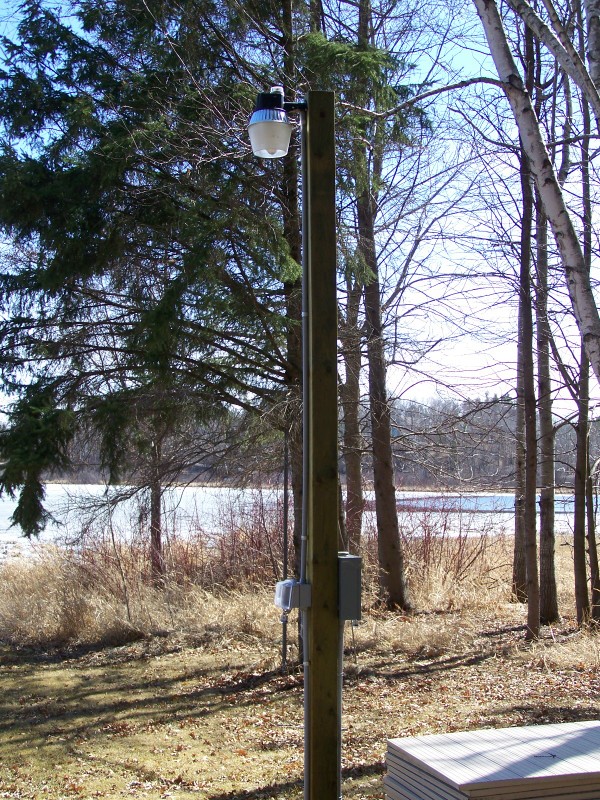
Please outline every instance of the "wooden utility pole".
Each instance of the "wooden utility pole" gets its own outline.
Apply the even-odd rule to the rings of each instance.
[[[306,237],[307,255],[306,269],[308,316],[308,375],[303,376],[307,383],[308,418],[307,457],[308,478],[306,506],[307,516],[307,579],[312,591],[311,607],[306,610],[306,637],[307,673],[305,677],[306,709],[305,800],[339,800],[341,751],[340,732],[341,707],[338,662],[340,627],[338,604],[338,476],[336,234],[335,189],[334,92],[313,91],[308,94],[305,145],[305,200],[308,204]]]
[[[310,91],[306,101],[284,103],[283,88],[276,86],[268,93],[260,93],[248,126],[253,152],[261,158],[278,158],[287,154],[292,125],[287,118],[288,111],[302,113],[303,259],[302,355],[303,367],[303,507],[300,570],[300,581],[278,583],[276,601],[281,609],[301,608],[304,637],[305,763],[304,800],[340,800],[341,782],[341,629],[338,601],[338,455],[336,246],[334,92]],[[343,619],[360,618],[360,576],[355,570],[343,583]]]

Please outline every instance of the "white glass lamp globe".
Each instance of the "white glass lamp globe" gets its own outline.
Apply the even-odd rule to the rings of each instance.
[[[288,151],[292,132],[294,126],[289,122],[288,116],[283,107],[283,89],[279,87],[273,87],[270,93],[259,94],[257,105],[250,119],[248,130],[252,149],[255,156],[269,159],[280,158],[286,155]]]

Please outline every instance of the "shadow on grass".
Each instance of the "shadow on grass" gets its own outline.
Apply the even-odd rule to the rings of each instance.
[[[45,747],[49,733],[71,739],[94,734],[116,722],[126,720],[136,726],[157,725],[207,717],[225,711],[228,706],[256,706],[301,691],[302,677],[300,672],[283,675],[279,669],[259,670],[244,669],[230,664],[226,675],[216,668],[177,669],[171,675],[141,674],[134,670],[131,675],[111,674],[110,666],[120,667],[136,660],[146,661],[156,654],[145,649],[156,646],[162,655],[184,649],[179,643],[164,641],[112,649],[100,663],[83,663],[75,685],[65,686],[57,697],[56,689],[44,691],[43,686],[26,689],[22,680],[14,681],[18,674],[8,670],[6,678],[13,676],[11,685],[4,683],[0,705],[0,734],[10,734],[14,742],[27,746]],[[484,651],[439,657],[418,663],[400,663],[392,653],[355,670],[351,664],[344,682],[348,688],[367,678],[374,678],[391,685],[422,676],[440,676],[462,668],[480,665],[498,656],[498,649],[492,642]],[[39,666],[59,666],[63,660],[76,660],[76,652],[44,654],[38,651],[15,653],[10,661],[5,648],[0,647],[0,663],[20,665],[27,676]],[[555,714],[540,701],[540,705],[512,709],[515,715],[534,723],[591,718],[599,709],[557,710]],[[523,626],[502,628],[482,634],[491,639],[504,633],[524,630]],[[493,714],[486,723],[492,727],[502,724]],[[89,655],[104,649],[99,647],[82,649]],[[180,685],[183,677],[187,682],[184,690]]]
[[[393,656],[383,658],[365,667],[360,668],[353,674],[351,668],[345,681],[350,684],[353,680],[372,677],[389,681],[446,672],[463,667],[477,666],[497,657],[500,652],[512,652],[520,642],[508,641],[502,645],[502,638],[515,633],[526,632],[526,625],[516,626],[503,626],[493,630],[481,631],[479,635],[490,643],[484,649],[477,652],[466,652],[449,656],[434,655],[430,657],[425,656],[418,652],[411,655],[404,655],[407,665],[397,669],[390,666],[394,659]]]
[[[199,683],[182,692],[180,686],[183,675],[181,669],[169,676],[151,677],[141,673],[122,679],[106,670],[108,665],[104,663],[98,667],[86,665],[74,686],[63,686],[59,697],[55,689],[40,692],[34,685],[34,693],[28,693],[21,680],[9,688],[5,684],[0,701],[0,735],[9,734],[14,745],[20,743],[28,747],[46,747],[49,734],[74,739],[87,736],[124,720],[136,726],[155,725],[198,719],[223,711],[232,706],[239,708],[272,701],[284,694],[300,690],[303,678],[298,674],[282,675],[279,669],[260,671],[238,670],[223,677],[218,668],[198,668],[185,674],[185,680],[196,679]],[[27,661],[19,675],[25,671],[30,681],[36,666]],[[16,673],[9,671],[7,675],[14,678]]]
[[[209,795],[207,800],[259,800],[263,798],[271,798],[280,797],[287,792],[301,789],[303,785],[301,778],[293,781],[275,783],[251,790],[233,791],[224,793]],[[383,775],[386,766],[381,762],[375,762],[371,764],[342,769],[342,781],[371,777],[377,775]]]
[[[77,737],[87,735],[90,726],[95,729],[113,722],[117,716],[138,725],[159,724],[212,715],[229,706],[244,707],[272,701],[278,697],[302,690],[302,673],[282,675],[279,669],[256,671],[240,670],[222,677],[214,669],[198,669],[186,675],[187,679],[195,678],[200,682],[183,693],[178,687],[183,676],[178,672],[174,675],[155,677],[140,675],[126,679],[122,687],[102,674],[97,679],[94,667],[86,667],[89,676],[87,682],[63,690],[59,701],[40,695],[19,701],[20,686],[11,692],[5,692],[0,705],[0,734],[4,731],[30,745],[36,740],[42,747],[49,729],[58,735]],[[365,678],[374,677],[390,683],[422,675],[441,673],[462,667],[480,664],[496,655],[494,650],[484,654],[465,656],[454,656],[424,664],[392,669],[388,660],[361,669],[354,675],[350,672],[344,680],[348,687]],[[107,663],[98,666],[104,674]],[[26,669],[33,669],[28,661]],[[114,695],[108,700],[107,693]]]
[[[182,649],[181,643],[169,643],[168,638],[156,635],[149,636],[133,629],[125,636],[121,634],[116,638],[109,635],[105,638],[92,643],[73,645],[68,645],[52,642],[37,646],[33,645],[17,645],[7,641],[0,640],[0,666],[57,665],[100,654],[112,663],[126,663],[143,659],[153,655],[172,653]],[[145,650],[132,649],[133,643],[139,643]],[[152,646],[159,641],[160,645],[152,651]]]
[[[350,675],[345,679],[345,683],[350,685],[357,680],[368,678],[377,678],[387,681],[395,681],[417,676],[441,673],[455,669],[481,664],[498,656],[494,650],[489,652],[475,655],[460,655],[440,658],[423,663],[413,665],[394,670],[390,669],[388,659],[376,663],[367,667],[360,668],[355,675]]]
[[[154,656],[182,650],[181,642],[149,642],[109,649],[99,663],[81,663],[85,679],[63,691],[58,703],[35,691],[35,697],[20,698],[21,686],[4,692],[0,707],[0,731],[7,731],[29,743],[38,736],[42,745],[50,727],[58,734],[74,737],[87,735],[89,728],[110,724],[117,716],[138,725],[147,723],[158,724],[194,717],[199,718],[211,715],[230,705],[242,706],[271,701],[278,696],[301,690],[302,676],[300,672],[283,675],[279,669],[250,671],[231,666],[225,676],[216,669],[198,667],[185,675],[188,682],[195,679],[199,682],[182,692],[179,686],[182,676],[179,670],[170,675],[151,676],[134,673],[123,681],[123,686],[119,689],[119,682],[106,677],[106,667],[119,667],[135,661],[146,661]],[[415,677],[447,673],[460,668],[476,666],[496,657],[497,649],[491,646],[483,652],[433,658],[424,663],[395,664],[393,655],[360,668],[355,672],[350,668],[344,682],[348,687],[365,678],[377,678],[390,684]],[[16,652],[9,662],[6,648],[0,648],[0,663],[20,665],[27,673],[39,666],[60,666],[63,661],[72,661],[104,650],[99,646],[49,653],[32,650]]]
[[[490,714],[487,723],[492,727],[501,727],[498,723],[498,719],[512,713],[517,714],[522,721],[519,725],[535,725],[552,724],[596,720],[600,719],[600,705],[584,708],[561,706],[553,706],[545,704],[537,705],[519,705],[515,704],[503,710]]]

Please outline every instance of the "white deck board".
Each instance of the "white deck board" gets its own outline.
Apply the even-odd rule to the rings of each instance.
[[[532,782],[527,788],[511,786],[487,793],[474,795],[479,799],[490,800],[565,800],[600,800],[600,789],[586,789],[582,787],[563,787],[559,790],[554,787],[548,787]],[[384,785],[387,795],[391,797],[393,793],[400,794],[410,794],[420,800],[453,800],[456,796],[461,800],[468,800],[470,795],[462,793],[455,795],[450,787],[444,789],[443,785],[435,786],[426,781],[414,780],[408,773],[390,772],[384,778]]]
[[[417,794],[421,800],[465,800],[466,796],[464,793],[443,784],[442,782],[430,777],[425,773],[412,773],[407,770],[396,770],[388,772],[386,779],[389,784],[397,790],[401,789],[404,791],[409,790]]]
[[[410,788],[393,783],[389,778],[384,778],[384,785],[386,793],[386,797],[390,800],[423,800],[426,796],[421,793],[414,793]]]
[[[576,785],[568,777],[563,781],[550,783],[534,780],[516,784],[511,781],[495,788],[483,784],[477,787],[472,794],[481,800],[507,800],[514,797],[516,787],[519,800],[561,800],[567,793],[569,800],[600,800],[600,790],[597,786],[586,784]],[[420,791],[422,800],[465,800],[469,795],[454,788],[431,774],[408,763],[393,759],[388,753],[387,762],[388,776],[402,786],[410,789]]]
[[[405,781],[410,785],[422,787],[424,797],[428,797],[427,792],[440,795],[446,800],[464,800],[465,794],[459,790],[451,786],[440,778],[406,761],[396,760],[393,755],[388,753],[387,759],[388,775],[403,784]]]
[[[393,771],[394,763],[411,765],[419,771],[426,773],[454,790],[447,795],[455,799],[457,791],[468,797],[502,797],[507,800],[511,797],[570,797],[569,788],[591,799],[595,792],[600,800],[600,721],[582,722],[475,731],[388,740],[389,767]],[[532,783],[540,786],[540,794],[536,795]],[[528,790],[526,795],[511,793]]]

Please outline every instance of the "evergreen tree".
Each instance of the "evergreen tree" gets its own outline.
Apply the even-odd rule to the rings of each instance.
[[[238,83],[244,48],[235,62],[221,44],[225,35],[231,42],[247,33],[236,11],[212,3],[154,4],[106,0],[79,3],[67,19],[39,2],[25,3],[15,41],[3,40],[6,57],[1,83],[0,224],[12,242],[2,261],[2,374],[4,389],[17,398],[0,442],[3,462],[0,488],[11,493],[22,487],[16,520],[28,535],[38,533],[44,523],[42,478],[49,468],[65,466],[66,445],[80,422],[89,420],[102,432],[102,457],[114,481],[129,467],[132,452],[156,462],[158,440],[175,435],[189,417],[205,418],[235,403],[250,410],[270,402],[285,389],[284,282],[297,271],[272,212],[273,202],[248,177],[238,141],[253,95]],[[33,419],[47,444],[34,459],[22,446]]]

